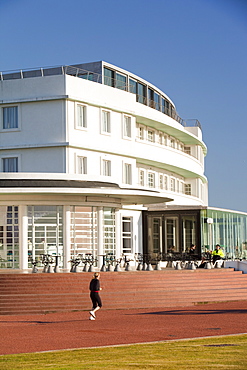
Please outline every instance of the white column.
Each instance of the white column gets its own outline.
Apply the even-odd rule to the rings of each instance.
[[[119,209],[115,209],[115,233],[116,251],[116,258],[120,258],[120,257],[122,253],[121,242],[121,214]]]
[[[100,269],[103,263],[103,258],[102,256],[104,251],[103,244],[103,222],[104,224],[103,215],[103,207],[98,207],[98,266]]]
[[[20,205],[18,209],[19,209],[19,268],[22,269],[27,269],[28,267],[28,223],[27,206],[25,205]]]
[[[64,233],[64,242],[63,251],[64,257],[63,265],[64,269],[70,269],[70,262],[69,264],[70,256],[70,216],[71,218],[70,211],[70,206],[64,206],[64,225],[63,229]]]

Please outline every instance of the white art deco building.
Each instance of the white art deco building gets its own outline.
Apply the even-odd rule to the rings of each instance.
[[[207,150],[202,138],[200,123],[196,120],[183,120],[178,116],[175,105],[167,95],[149,82],[127,71],[105,62],[100,61],[72,66],[33,69],[0,73],[0,267],[25,269],[29,267],[28,256],[35,258],[44,253],[59,255],[60,267],[69,268],[71,257],[80,254],[91,253],[100,260],[102,254],[111,253],[118,257],[124,253],[129,254],[142,253],[144,244],[143,235],[147,235],[146,248],[151,252],[166,252],[171,245],[183,252],[193,240],[195,231],[195,216],[185,214],[180,225],[176,217],[168,215],[164,220],[157,216],[148,218],[147,224],[143,223],[143,210],[159,205],[165,209],[168,205],[186,207],[206,207],[208,200],[207,180],[204,174],[204,160]],[[183,229],[183,240],[177,244],[179,229]],[[162,226],[162,240],[159,233]]]

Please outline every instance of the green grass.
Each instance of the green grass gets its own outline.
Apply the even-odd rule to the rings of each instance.
[[[43,353],[8,355],[0,356],[0,370],[37,370],[50,369],[54,370],[101,369],[117,370],[140,369],[165,369],[169,370],[184,369],[196,369],[200,370],[207,369],[238,369],[247,370],[247,335],[239,335],[237,336],[231,336],[212,338],[166,342],[102,348],[59,351]]]

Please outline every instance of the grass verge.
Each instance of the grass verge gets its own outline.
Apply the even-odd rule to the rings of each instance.
[[[146,344],[141,344],[126,346],[85,349],[39,353],[8,355],[0,356],[0,370],[42,370],[46,369],[59,370],[106,369],[110,370],[147,369],[164,369],[168,370],[187,369],[199,370],[208,369],[236,369],[247,370],[247,335],[241,335],[237,336],[229,336],[212,338],[177,341]]]

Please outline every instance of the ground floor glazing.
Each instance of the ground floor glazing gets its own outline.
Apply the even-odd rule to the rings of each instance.
[[[83,256],[90,255],[97,260],[96,264],[100,267],[106,254],[119,258],[124,255],[133,256],[137,254],[148,254],[154,259],[159,255],[165,258],[170,254],[177,256],[187,252],[192,243],[196,245],[195,253],[200,259],[203,252],[212,251],[217,243],[223,247],[226,258],[231,259],[247,259],[247,214],[207,208],[201,209],[154,211],[145,211],[126,209],[115,207],[87,205],[1,205],[0,210],[0,268],[28,269],[32,267],[32,261],[41,260],[42,255],[48,254],[57,258],[58,263],[61,268],[70,269],[70,260],[79,255]]]

